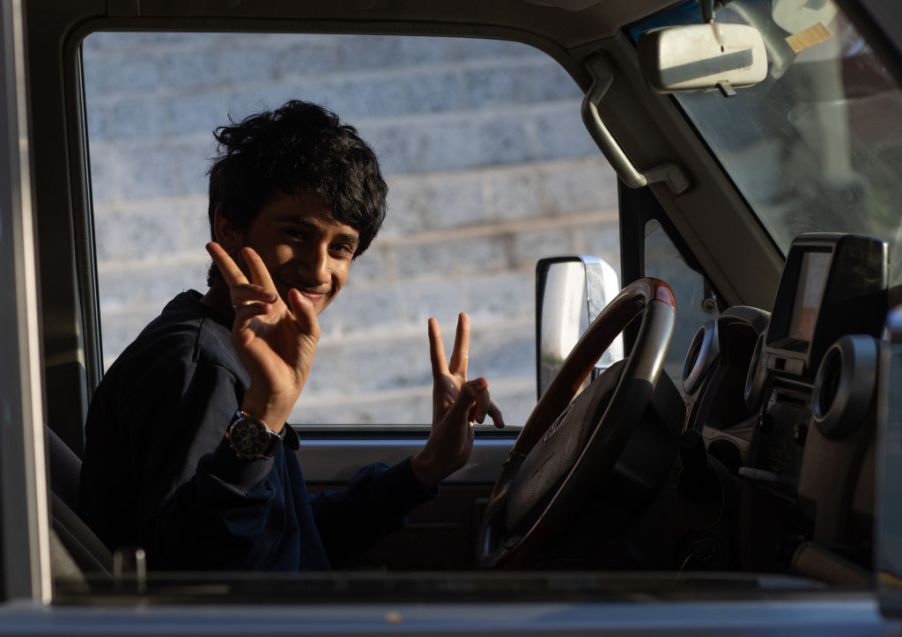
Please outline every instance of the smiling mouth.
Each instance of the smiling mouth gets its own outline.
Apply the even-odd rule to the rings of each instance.
[[[329,297],[331,289],[323,291],[318,291],[314,288],[305,288],[295,284],[295,285],[283,280],[277,280],[277,287],[282,298],[287,304],[287,294],[292,288],[297,289],[299,293],[314,304],[318,304]]]
[[[310,300],[315,303],[320,301],[326,297],[326,293],[318,292],[311,292],[302,290],[298,290],[302,295]]]
[[[313,305],[320,305],[326,300],[329,294],[328,291],[318,291],[295,286],[290,286],[286,285],[286,292],[293,287],[299,291],[301,295],[310,301]]]

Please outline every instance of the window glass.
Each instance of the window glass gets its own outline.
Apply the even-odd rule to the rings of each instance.
[[[708,321],[717,318],[716,300],[711,292],[706,290],[704,277],[698,272],[689,267],[668,235],[661,223],[655,220],[649,220],[645,226],[645,259],[644,268],[646,276],[656,277],[667,281],[672,288],[676,297],[676,317],[673,337],[665,362],[664,368],[680,392],[684,392],[682,378],[684,361],[692,340],[697,330]]]
[[[581,94],[575,83],[550,57],[522,44],[470,39],[326,35],[97,33],[85,39],[83,54],[104,361],[107,367],[169,299],[184,289],[204,289],[208,259],[202,245],[208,240],[206,173],[215,150],[211,131],[218,126],[296,98],[322,104],[356,127],[377,152],[390,188],[387,223],[369,251],[354,263],[345,290],[321,317],[322,337],[313,372],[291,421],[299,424],[406,424],[429,423],[432,392],[425,319],[435,314],[444,327],[448,348],[459,310],[472,314],[471,375],[486,375],[510,425],[521,425],[535,402],[534,266],[542,256],[588,253],[603,257],[619,271],[616,178],[582,126],[579,114]]]
[[[741,89],[727,99],[717,92],[675,94],[677,100],[784,254],[797,234],[805,232],[850,232],[875,236],[897,245],[900,237],[898,202],[902,196],[902,93],[898,83],[838,6],[830,0],[803,2],[776,0],[736,0],[716,12],[717,22],[751,24],[763,34],[769,62],[767,79],[754,87]],[[656,15],[632,30],[633,37],[650,28],[700,21],[697,3],[691,2]],[[892,260],[891,282],[902,282],[902,259]]]

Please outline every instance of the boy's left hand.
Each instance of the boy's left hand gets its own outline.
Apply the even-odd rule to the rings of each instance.
[[[482,423],[487,415],[491,417],[496,427],[502,428],[504,424],[501,412],[491,400],[486,379],[481,377],[467,382],[467,374],[470,328],[468,314],[460,313],[452,355],[449,363],[446,357],[440,326],[436,318],[429,319],[428,327],[433,378],[433,425],[428,439],[423,449],[411,459],[411,465],[416,477],[427,487],[435,486],[449,475],[466,464],[472,451],[474,437],[473,427],[476,422]]]

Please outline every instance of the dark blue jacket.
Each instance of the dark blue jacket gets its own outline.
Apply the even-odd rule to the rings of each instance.
[[[346,491],[309,496],[297,456],[298,436],[291,430],[272,459],[239,461],[223,436],[250,380],[230,343],[230,323],[200,302],[201,295],[193,290],[177,295],[110,367],[91,402],[86,427],[86,444],[78,506],[84,519],[110,548],[141,546],[146,550],[149,568],[172,570],[323,570],[340,563],[370,543],[402,525],[408,510],[430,497],[411,472],[409,459],[392,468],[374,464],[357,472]]]

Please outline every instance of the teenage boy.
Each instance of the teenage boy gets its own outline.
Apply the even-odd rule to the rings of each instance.
[[[353,260],[365,252],[383,222],[387,189],[374,154],[354,129],[316,105],[293,100],[273,112],[263,112],[213,132],[222,149],[210,171],[209,216],[213,241],[206,246],[213,260],[206,294],[190,291],[177,295],[112,365],[94,395],[88,416],[79,508],[86,521],[111,548],[142,546],[151,568],[183,570],[321,570],[340,564],[371,542],[400,526],[409,510],[430,497],[439,482],[466,463],[473,445],[472,423],[490,415],[497,426],[503,426],[500,413],[490,400],[485,379],[466,380],[470,322],[461,314],[450,362],[446,359],[438,323],[431,318],[428,327],[434,382],[433,428],[420,452],[395,466],[372,465],[357,472],[345,492],[309,496],[297,457],[298,435],[285,424],[311,372],[319,335],[318,315],[332,302],[347,280]]]

